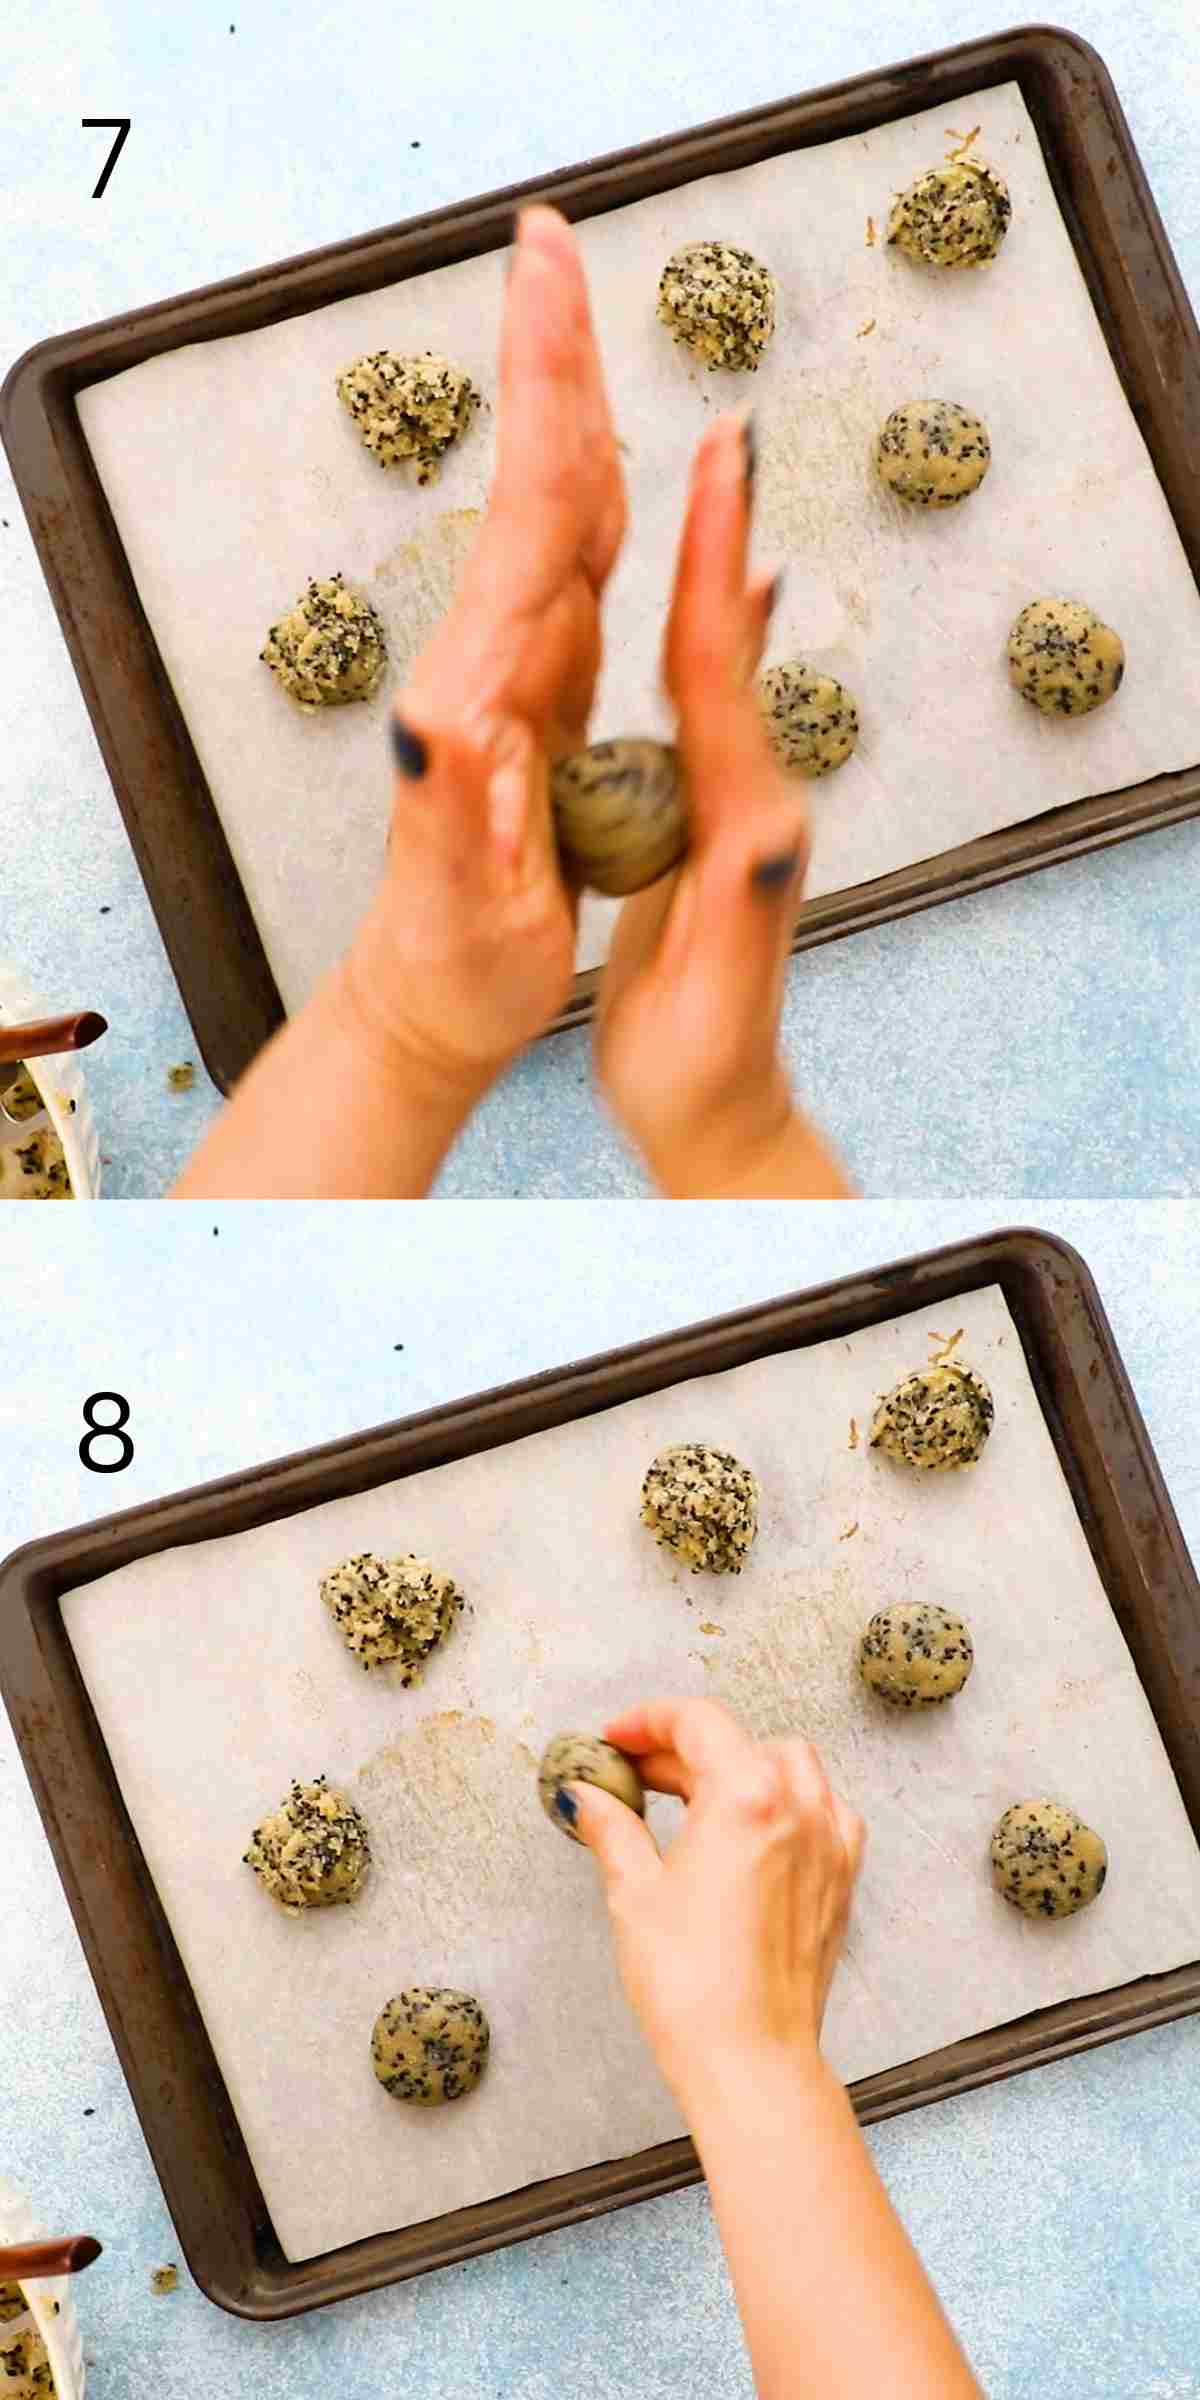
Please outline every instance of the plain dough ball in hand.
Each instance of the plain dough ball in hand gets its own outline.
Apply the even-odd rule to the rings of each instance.
[[[422,486],[437,479],[444,454],[468,428],[480,397],[468,375],[441,355],[430,352],[409,356],[383,350],[360,357],[336,376],[336,393],[355,421],[365,445],[384,467],[412,460],[417,461],[417,480]]]
[[[584,1782],[606,1791],[640,1816],[645,1816],[644,1787],[638,1770],[628,1756],[601,1738],[577,1731],[557,1734],[545,1748],[538,1771],[538,1791],[543,1808],[557,1828],[578,1842],[581,1838],[556,1807],[558,1792],[570,1782]]]
[[[1014,1804],[1000,1817],[991,1838],[990,1855],[995,1886],[1009,1903],[1029,1916],[1062,1917],[1088,1906],[1102,1891],[1107,1875],[1107,1853],[1104,1841],[1069,1808],[1048,1798]]]
[[[1124,649],[1119,635],[1082,602],[1044,597],[1030,602],[1019,614],[1008,637],[1009,678],[1022,697],[1046,714],[1076,715],[1090,712],[1114,696],[1124,677]]]
[[[397,1680],[406,1687],[419,1683],[426,1660],[448,1633],[464,1602],[452,1578],[433,1566],[429,1560],[408,1554],[386,1560],[373,1554],[357,1554],[342,1562],[321,1581],[320,1593],[352,1653],[365,1670],[399,1661]]]
[[[872,1423],[869,1443],[901,1463],[923,1470],[943,1470],[967,1465],[978,1460],[990,1432],[994,1416],[994,1403],[988,1385],[969,1367],[939,1360],[907,1376],[878,1403]]]
[[[895,1707],[909,1709],[940,1704],[960,1691],[971,1671],[974,1658],[972,1639],[962,1619],[936,1604],[925,1602],[896,1602],[872,1616],[860,1644],[860,1672],[863,1680],[879,1697]]]
[[[490,2026],[481,2005],[473,1996],[449,1987],[410,1987],[388,2001],[375,2022],[370,2046],[374,2075],[391,2097],[421,2106],[434,2106],[462,2098],[477,2086],[486,2066],[490,2044]]]
[[[674,746],[644,737],[620,737],[596,743],[557,761],[551,771],[551,791],[557,844],[564,867],[573,881],[615,898],[646,888],[679,863],[688,847],[689,830],[684,780],[678,753]]]
[[[850,694],[837,678],[812,671],[800,660],[775,665],[767,669],[759,681],[759,700],[771,744],[784,766],[811,779],[830,773],[846,762],[856,746],[859,728],[857,709]]]
[[[644,1477],[641,1499],[641,1519],[653,1532],[659,1544],[669,1549],[696,1573],[702,1570],[739,1574],[756,1534],[759,1487],[751,1471],[732,1455],[700,1442],[669,1447],[656,1456]]]
[[[1012,212],[1011,196],[1001,175],[982,162],[966,158],[949,160],[926,171],[895,200],[889,215],[887,240],[918,261],[940,267],[977,267],[993,261],[1006,235]]]
[[[299,707],[309,713],[323,707],[370,700],[378,688],[386,666],[387,648],[383,625],[371,604],[345,587],[340,573],[325,579],[312,579],[296,604],[272,628],[259,657],[273,670],[280,684]]]
[[[244,1859],[285,1912],[295,1916],[310,1908],[351,1902],[361,1889],[368,1872],[371,1855],[366,1825],[359,1811],[343,1793],[329,1788],[323,1775],[308,1784],[295,1781],[279,1809],[255,1828]]]
[[[748,251],[724,241],[698,241],[683,246],[669,257],[659,280],[657,315],[678,342],[691,349],[712,369],[756,370],[775,325],[775,287],[769,270]]]
[[[981,419],[959,404],[938,399],[916,399],[900,405],[891,412],[877,436],[875,458],[878,477],[895,496],[913,506],[940,509],[956,505],[978,488],[990,466],[990,440]]]

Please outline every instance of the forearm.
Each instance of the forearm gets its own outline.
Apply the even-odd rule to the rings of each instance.
[[[260,1053],[177,1183],[173,1198],[396,1198],[424,1196],[466,1118],[489,1085],[489,1075],[451,1076],[439,1063],[400,1050],[358,1007],[345,965],[338,967]]]
[[[880,2391],[902,2392],[913,2400],[982,2400],[982,2394],[947,2324],[929,2281],[883,2189],[843,2088],[819,2059],[806,2069],[787,2063],[700,2099],[689,2117],[707,2178],[748,2344],[758,2400],[877,2400]]]

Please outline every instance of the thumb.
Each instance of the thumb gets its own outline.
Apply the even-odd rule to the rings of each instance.
[[[649,1828],[635,1811],[606,1792],[590,1784],[574,1782],[566,1786],[577,1805],[576,1833],[597,1859],[609,1899],[618,1888],[627,1889],[654,1881],[662,1870],[661,1857]]]

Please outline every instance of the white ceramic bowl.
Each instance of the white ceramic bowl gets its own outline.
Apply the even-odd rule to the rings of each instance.
[[[72,2277],[41,2279],[21,2287],[28,2305],[29,2315],[43,2337],[52,2371],[57,2400],[83,2400],[85,2382],[82,2337],[71,2289]],[[0,2246],[46,2239],[45,2231],[27,2200],[0,2178]],[[29,2320],[22,2316],[0,2326],[0,2341],[26,2328]]]
[[[97,1199],[102,1178],[98,1135],[77,1055],[70,1053],[31,1062],[29,1069],[63,1147],[72,1193],[77,1200]],[[25,1023],[57,1013],[51,1004],[29,991],[13,969],[0,960],[0,1023]]]

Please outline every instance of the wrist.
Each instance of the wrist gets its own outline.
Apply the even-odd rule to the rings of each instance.
[[[650,1169],[664,1197],[674,1198],[818,1198],[851,1196],[851,1188],[823,1141],[795,1105],[783,1068],[774,1070],[768,1089],[753,1107],[715,1115],[711,1121],[649,1155]]]
[[[801,2117],[812,2122],[832,2109],[842,2112],[849,2106],[844,2087],[827,2063],[815,2039],[784,2047],[778,2045],[744,2046],[727,2056],[705,2055],[696,2074],[685,2076],[675,2090],[698,2151],[705,2163],[746,2148],[753,2151],[775,2141],[783,2127],[792,2127]]]
[[[508,1063],[506,1059],[482,1060],[470,1057],[414,1020],[381,1004],[379,994],[388,987],[381,968],[377,930],[370,916],[328,981],[328,1002],[341,1036],[376,1077],[401,1092],[409,1106],[417,1105],[426,1114],[442,1116],[457,1130]]]

